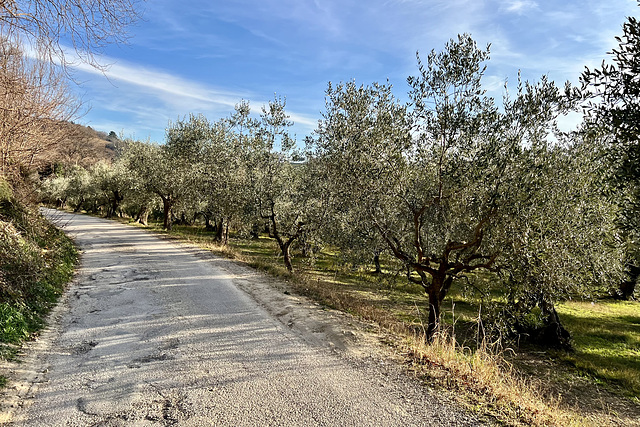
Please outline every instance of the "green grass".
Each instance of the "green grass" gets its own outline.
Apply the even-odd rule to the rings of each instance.
[[[562,353],[558,356],[571,363],[580,370],[596,379],[618,387],[627,393],[640,398],[640,302],[608,301],[594,302],[569,302],[561,305],[558,310],[562,319],[573,336],[574,352]]]
[[[26,315],[25,317],[26,307],[21,310],[14,306],[8,303],[0,303],[0,341],[4,343],[18,343],[28,338],[31,330],[30,323],[31,323]]]
[[[5,199],[0,202],[0,249],[3,253],[0,263],[0,358],[10,358],[15,352],[16,346],[33,336],[44,324],[44,318],[54,305],[73,275],[77,257],[77,252],[71,240],[42,217],[36,210]]]

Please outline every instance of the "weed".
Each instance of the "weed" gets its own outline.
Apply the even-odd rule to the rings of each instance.
[[[6,343],[18,343],[29,337],[30,331],[29,323],[22,311],[7,303],[0,303],[0,341]]]

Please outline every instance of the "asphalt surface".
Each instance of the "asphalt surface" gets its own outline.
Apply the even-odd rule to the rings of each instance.
[[[46,214],[74,238],[82,252],[80,272],[66,297],[53,335],[40,362],[45,365],[39,378],[30,388],[13,420],[14,425],[37,426],[145,426],[150,425],[221,426],[232,425],[351,426],[478,425],[472,417],[443,403],[414,381],[392,376],[370,364],[354,362],[327,347],[311,344],[276,318],[237,286],[237,282],[249,280],[235,269],[225,267],[230,261],[198,256],[178,244],[132,227],[97,218],[45,210]]]

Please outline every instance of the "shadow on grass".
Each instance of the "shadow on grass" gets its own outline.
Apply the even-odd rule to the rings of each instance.
[[[640,396],[640,329],[637,323],[640,319],[636,316],[613,316],[608,318],[596,317],[588,317],[588,313],[575,314],[563,313],[560,317],[573,336],[574,352],[560,354],[561,359],[569,362],[580,370],[597,379],[605,380],[621,387],[624,391],[636,396]]]

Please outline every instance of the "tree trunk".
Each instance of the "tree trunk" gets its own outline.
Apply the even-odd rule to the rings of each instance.
[[[272,212],[270,216],[264,218],[270,220],[271,224],[271,229],[269,235],[276,240],[282,253],[284,261],[285,266],[290,273],[294,272],[293,271],[293,267],[291,262],[290,249],[291,244],[300,236],[299,230],[295,235],[290,237],[285,241],[280,234],[278,229],[278,225],[276,221],[275,214],[272,206]]]
[[[148,218],[149,210],[147,206],[142,206],[138,212],[137,217],[137,222],[144,225],[148,225]]]
[[[172,223],[171,220],[171,214],[172,202],[170,199],[162,197],[163,203],[163,216],[164,214],[163,228],[166,230],[171,230]]]
[[[113,204],[112,202],[108,204],[106,208],[106,213],[105,217],[108,218],[114,217],[113,216]]]
[[[81,197],[74,210],[74,213],[76,213],[80,211],[84,202],[84,197]]]
[[[259,228],[260,228],[259,224],[255,223],[252,226],[250,233],[251,238],[254,240],[258,240],[259,238]]]
[[[570,340],[571,336],[561,323],[557,312],[553,304],[543,300],[540,305],[542,313],[546,318],[545,322],[546,324],[539,332],[535,340],[540,344],[541,344],[553,347],[558,347],[567,349],[571,348]]]
[[[637,281],[640,276],[640,267],[628,262],[626,272],[628,279],[620,283],[618,290],[617,295],[620,299],[627,300],[633,297]]]
[[[109,209],[107,211],[107,218],[110,218],[116,215],[117,211],[119,207],[120,203],[124,198],[120,193],[119,191],[113,191],[113,197],[111,200],[111,205]]]
[[[373,260],[375,268],[375,274],[381,274],[382,272],[380,262],[380,252],[375,250]]]
[[[218,243],[223,241],[224,229],[224,218],[220,218],[216,226],[216,234],[215,239]]]
[[[208,231],[214,231],[215,229],[215,228],[211,223],[211,218],[209,214],[203,213],[203,216],[205,220],[205,229]]]
[[[281,245],[281,250],[283,255],[284,261],[285,266],[290,273],[294,272],[293,271],[290,254],[290,243],[292,242],[288,242],[283,245]]]
[[[632,298],[635,292],[636,282],[637,281],[626,280],[628,281],[624,281],[619,285],[618,294],[619,298],[623,300],[628,300]]]
[[[427,292],[429,301],[429,308],[428,325],[426,333],[428,342],[431,343],[435,335],[438,331],[440,326],[441,302],[440,297],[440,286],[437,287],[435,277],[432,283]]]

